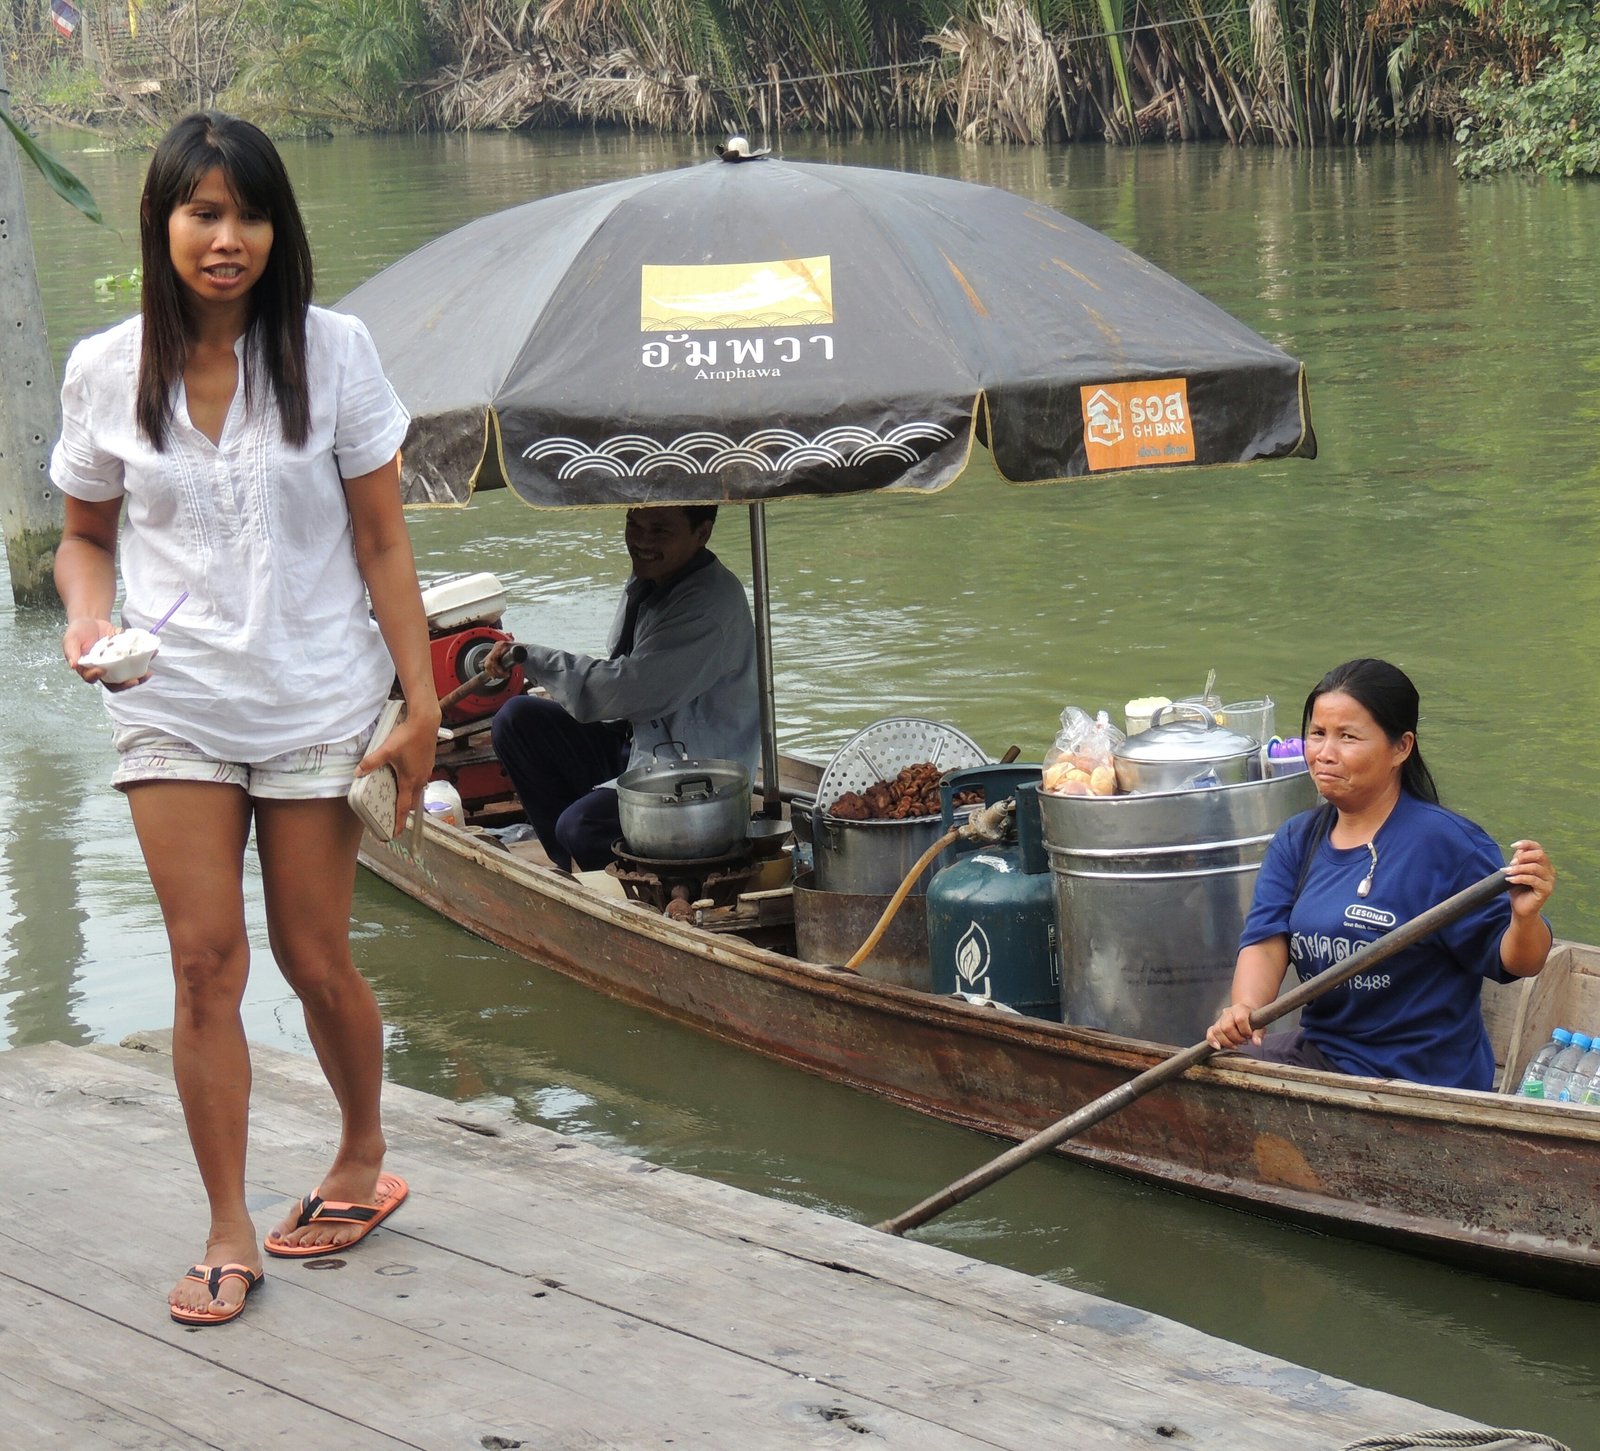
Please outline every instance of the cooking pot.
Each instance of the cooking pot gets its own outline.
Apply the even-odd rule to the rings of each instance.
[[[1180,710],[1201,719],[1164,720],[1174,707],[1160,708],[1153,714],[1151,728],[1127,738],[1113,753],[1118,791],[1141,794],[1192,790],[1203,787],[1240,784],[1261,778],[1260,747],[1252,737],[1216,725],[1213,713],[1202,705],[1185,703]]]
[[[616,782],[623,839],[629,851],[641,857],[678,860],[707,859],[724,855],[745,843],[750,821],[751,784],[749,772],[742,763],[719,759],[675,759],[653,761],[623,773]]]
[[[859,820],[836,817],[800,803],[791,803],[791,815],[796,837],[812,846],[815,891],[887,896],[895,892],[918,860],[947,830],[939,816],[883,820]],[[909,895],[924,895],[931,879],[960,848],[950,847],[918,878]],[[971,808],[961,808],[957,814],[958,824],[965,823]]]

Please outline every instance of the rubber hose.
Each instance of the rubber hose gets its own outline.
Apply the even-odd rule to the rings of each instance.
[[[916,882],[925,870],[942,851],[960,838],[960,829],[956,828],[947,833],[930,846],[914,865],[892,897],[880,918],[862,945],[844,965],[845,970],[855,972],[876,947]]]

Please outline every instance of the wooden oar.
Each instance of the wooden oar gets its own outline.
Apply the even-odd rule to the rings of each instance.
[[[906,1211],[873,1227],[896,1236],[923,1224],[1064,1141],[1097,1124],[1164,1083],[1211,1057],[1217,1050],[1203,1039],[1072,1113]],[[1510,885],[1504,870],[1499,870],[1369,944],[1334,968],[1330,968],[1249,1015],[1252,1029],[1260,1028],[1297,1009],[1504,892]]]

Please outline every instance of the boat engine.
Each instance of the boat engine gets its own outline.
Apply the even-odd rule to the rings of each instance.
[[[493,646],[498,642],[513,639],[509,634],[497,628],[481,625],[462,630],[429,634],[435,687],[441,701],[479,674]],[[504,701],[523,691],[526,682],[520,665],[513,665],[509,678],[486,682],[443,708],[442,721],[447,726],[458,726],[492,716]]]
[[[493,574],[479,573],[447,580],[422,591],[428,626],[435,689],[441,701],[480,674],[495,643],[513,638],[499,627],[506,603],[502,586]],[[525,680],[520,666],[513,666],[509,678],[482,684],[444,709],[443,724],[454,727],[492,716],[501,703],[524,690]]]
[[[479,573],[446,580],[423,591],[435,689],[441,701],[479,675],[495,643],[513,638],[500,627],[506,601],[502,586],[493,574]],[[521,665],[513,665],[509,678],[483,683],[444,708],[441,721],[455,732],[456,740],[440,751],[434,778],[452,783],[469,813],[487,803],[514,799],[514,788],[491,748],[486,729],[474,733],[470,728],[474,723],[486,724],[501,704],[524,691],[526,682]]]

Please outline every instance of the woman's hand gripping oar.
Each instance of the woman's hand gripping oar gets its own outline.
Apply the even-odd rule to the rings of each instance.
[[[1067,1116],[901,1214],[873,1227],[897,1235],[923,1224],[1059,1144],[1107,1118],[1169,1080],[1177,1078],[1218,1051],[1203,1039]],[[1383,936],[1342,962],[1250,1014],[1251,1028],[1259,1028],[1290,1013],[1506,891],[1510,885],[1505,870],[1499,870]]]

